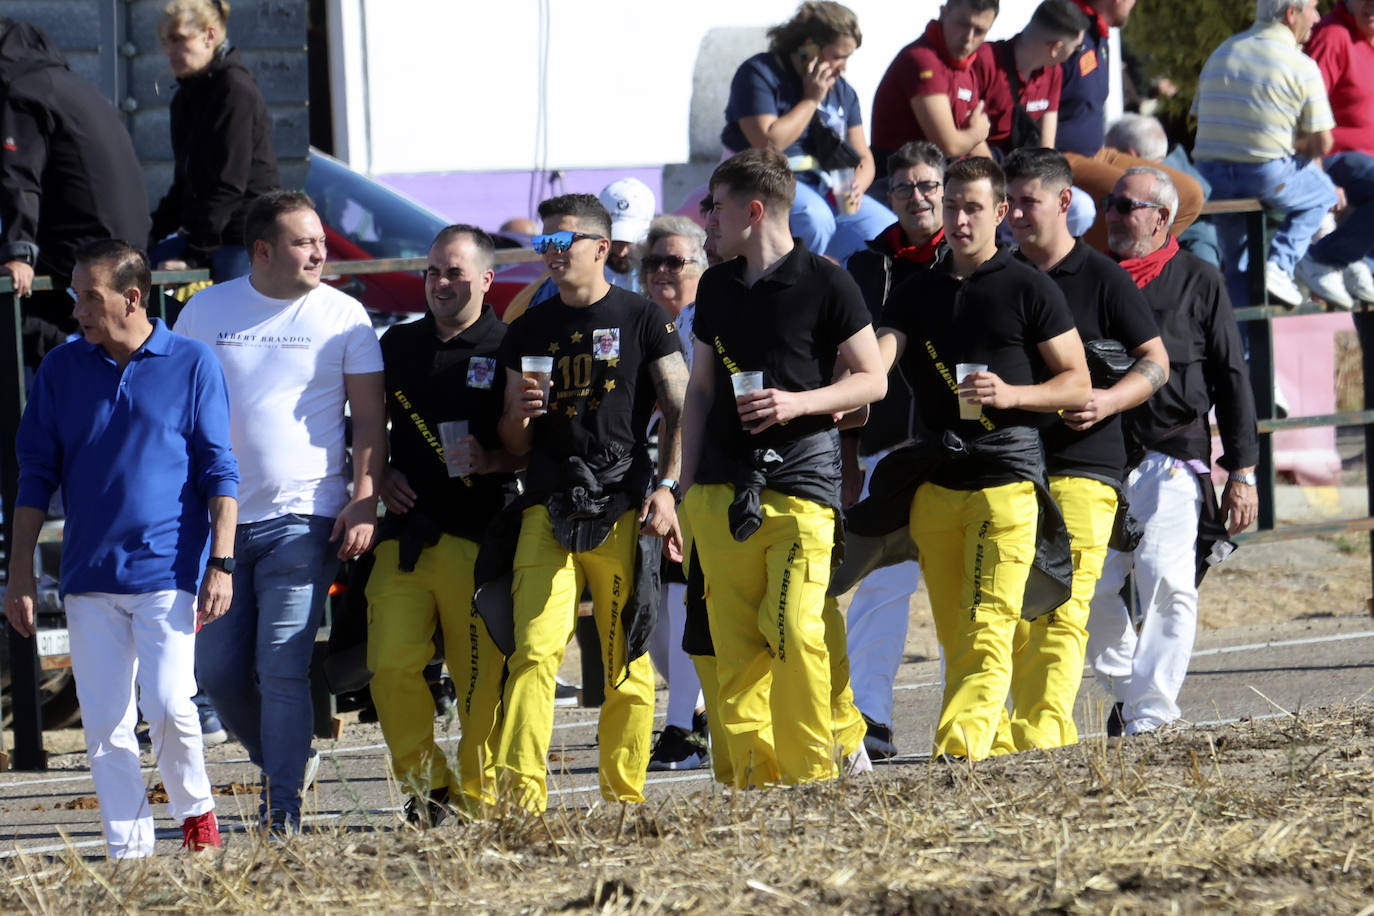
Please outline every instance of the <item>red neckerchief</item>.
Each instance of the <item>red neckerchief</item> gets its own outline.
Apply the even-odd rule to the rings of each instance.
[[[1159,249],[1141,258],[1129,258],[1118,261],[1119,265],[1128,272],[1138,287],[1142,289],[1159,276],[1166,265],[1181,250],[1175,237],[1170,235],[1165,245]]]
[[[953,60],[948,51],[940,24],[938,20],[933,20],[928,23],[923,39],[934,49],[945,64],[955,70],[966,70],[971,67],[977,55],[976,52],[961,60]]]
[[[938,247],[944,237],[944,231],[941,227],[925,245],[915,245],[911,246],[903,245],[903,236],[900,224],[892,227],[886,240],[893,253],[894,259],[907,260],[922,264],[931,262],[934,258]]]
[[[1096,30],[1099,36],[1103,37],[1107,37],[1109,33],[1109,27],[1092,6],[1089,0],[1072,0],[1095,24]]]

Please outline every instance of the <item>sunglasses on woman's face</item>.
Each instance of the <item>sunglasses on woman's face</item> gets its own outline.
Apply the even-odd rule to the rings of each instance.
[[[553,233],[536,235],[531,238],[532,247],[538,253],[543,254],[551,248],[556,252],[560,253],[568,251],[573,243],[580,239],[604,240],[604,236],[570,231],[559,231]]]
[[[1108,194],[1103,200],[1103,210],[1114,210],[1118,215],[1126,216],[1136,210],[1146,208],[1163,208],[1163,204],[1150,201],[1140,201]]]
[[[647,273],[654,273],[661,267],[666,267],[670,272],[675,273],[681,272],[688,265],[695,261],[674,255],[647,255],[641,260]]]

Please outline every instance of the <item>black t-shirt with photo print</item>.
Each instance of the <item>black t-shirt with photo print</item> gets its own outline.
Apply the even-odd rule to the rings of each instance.
[[[810,434],[835,429],[830,415],[810,415],[768,428],[756,436],[745,431],[740,421],[731,380],[733,372],[762,371],[764,387],[796,392],[814,390],[832,383],[838,346],[871,323],[871,316],[855,280],[846,271],[795,241],[793,250],[750,287],[742,279],[746,262],[742,257],[711,268],[700,278],[692,336],[713,349],[714,397],[707,418],[696,481],[704,483],[734,483],[738,466],[753,450],[784,447]]]
[[[633,452],[647,457],[647,429],[657,398],[649,366],[658,359],[683,350],[673,321],[663,308],[645,298],[613,285],[602,299],[586,307],[568,306],[559,296],[532,307],[511,324],[502,351],[502,365],[519,374],[524,356],[550,356],[554,360],[548,412],[532,421],[532,448],[526,478],[527,490],[540,495],[563,489],[566,458]]]
[[[1049,374],[1037,346],[1076,327],[1063,293],[1049,277],[1013,257],[1007,249],[1002,249],[963,280],[953,274],[953,257],[937,268],[912,278],[893,290],[883,308],[881,325],[902,332],[907,338],[900,365],[913,390],[922,423],[936,436],[950,429],[969,440],[995,429],[1016,426],[1040,427],[1057,418],[1052,414],[984,407],[980,420],[960,420],[955,366],[960,363],[983,363],[1010,385],[1029,385],[1045,381]],[[1016,474],[969,460],[932,475],[933,482],[952,489],[976,489],[1017,480]]]
[[[446,342],[439,340],[431,314],[415,322],[393,326],[381,338],[387,406],[390,419],[390,465],[404,474],[417,496],[415,509],[445,532],[480,542],[488,523],[515,493],[515,475],[506,473],[449,477],[438,429],[441,422],[467,420],[470,432],[487,451],[503,447],[496,428],[503,409],[505,378],[497,359],[507,328],[488,306],[473,325]],[[389,513],[382,527],[382,538],[398,536],[406,517]]]

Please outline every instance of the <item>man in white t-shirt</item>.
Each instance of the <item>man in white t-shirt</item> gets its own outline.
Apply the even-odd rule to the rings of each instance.
[[[378,482],[386,461],[383,366],[380,348],[364,308],[354,298],[320,283],[326,255],[324,231],[309,196],[297,191],[275,191],[255,200],[245,220],[245,241],[252,261],[251,275],[208,288],[192,298],[175,325],[176,332],[209,343],[223,367],[229,391],[232,445],[241,470],[240,509],[232,568],[235,598],[228,613],[198,635],[196,655],[198,681],[263,774],[261,811],[265,826],[277,834],[299,830],[300,798],[308,761],[317,764],[310,747],[313,719],[308,672],[324,603],[340,561],[357,557],[370,547],[377,519]],[[345,402],[352,415],[354,486],[350,499],[346,477]]]

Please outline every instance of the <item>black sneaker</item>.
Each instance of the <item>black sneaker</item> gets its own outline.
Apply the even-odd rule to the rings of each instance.
[[[556,677],[555,699],[554,703],[555,707],[573,707],[579,704],[581,691],[578,686],[565,681],[560,677]]]
[[[891,727],[877,722],[866,715],[862,715],[867,728],[863,744],[871,760],[885,760],[894,757],[898,754],[898,749],[893,740]]]
[[[1107,736],[1118,738],[1123,737],[1125,724],[1123,715],[1124,707],[1122,702],[1116,702],[1113,706],[1107,718],[1105,726]]]
[[[447,787],[441,787],[431,791],[429,798],[423,800],[418,796],[412,796],[406,803],[403,809],[406,823],[418,829],[424,829],[438,826],[447,818],[451,811],[448,804],[449,794]]]
[[[445,719],[456,714],[456,689],[450,677],[444,676],[439,681],[428,683],[429,689],[434,699],[436,718]]]
[[[698,769],[707,765],[709,754],[707,742],[696,733],[687,731],[677,726],[669,725],[663,730],[654,748],[647,768],[649,772],[662,771]]]
[[[692,732],[696,735],[709,746],[709,731],[707,715],[704,710],[698,710],[694,712],[692,723]]]

